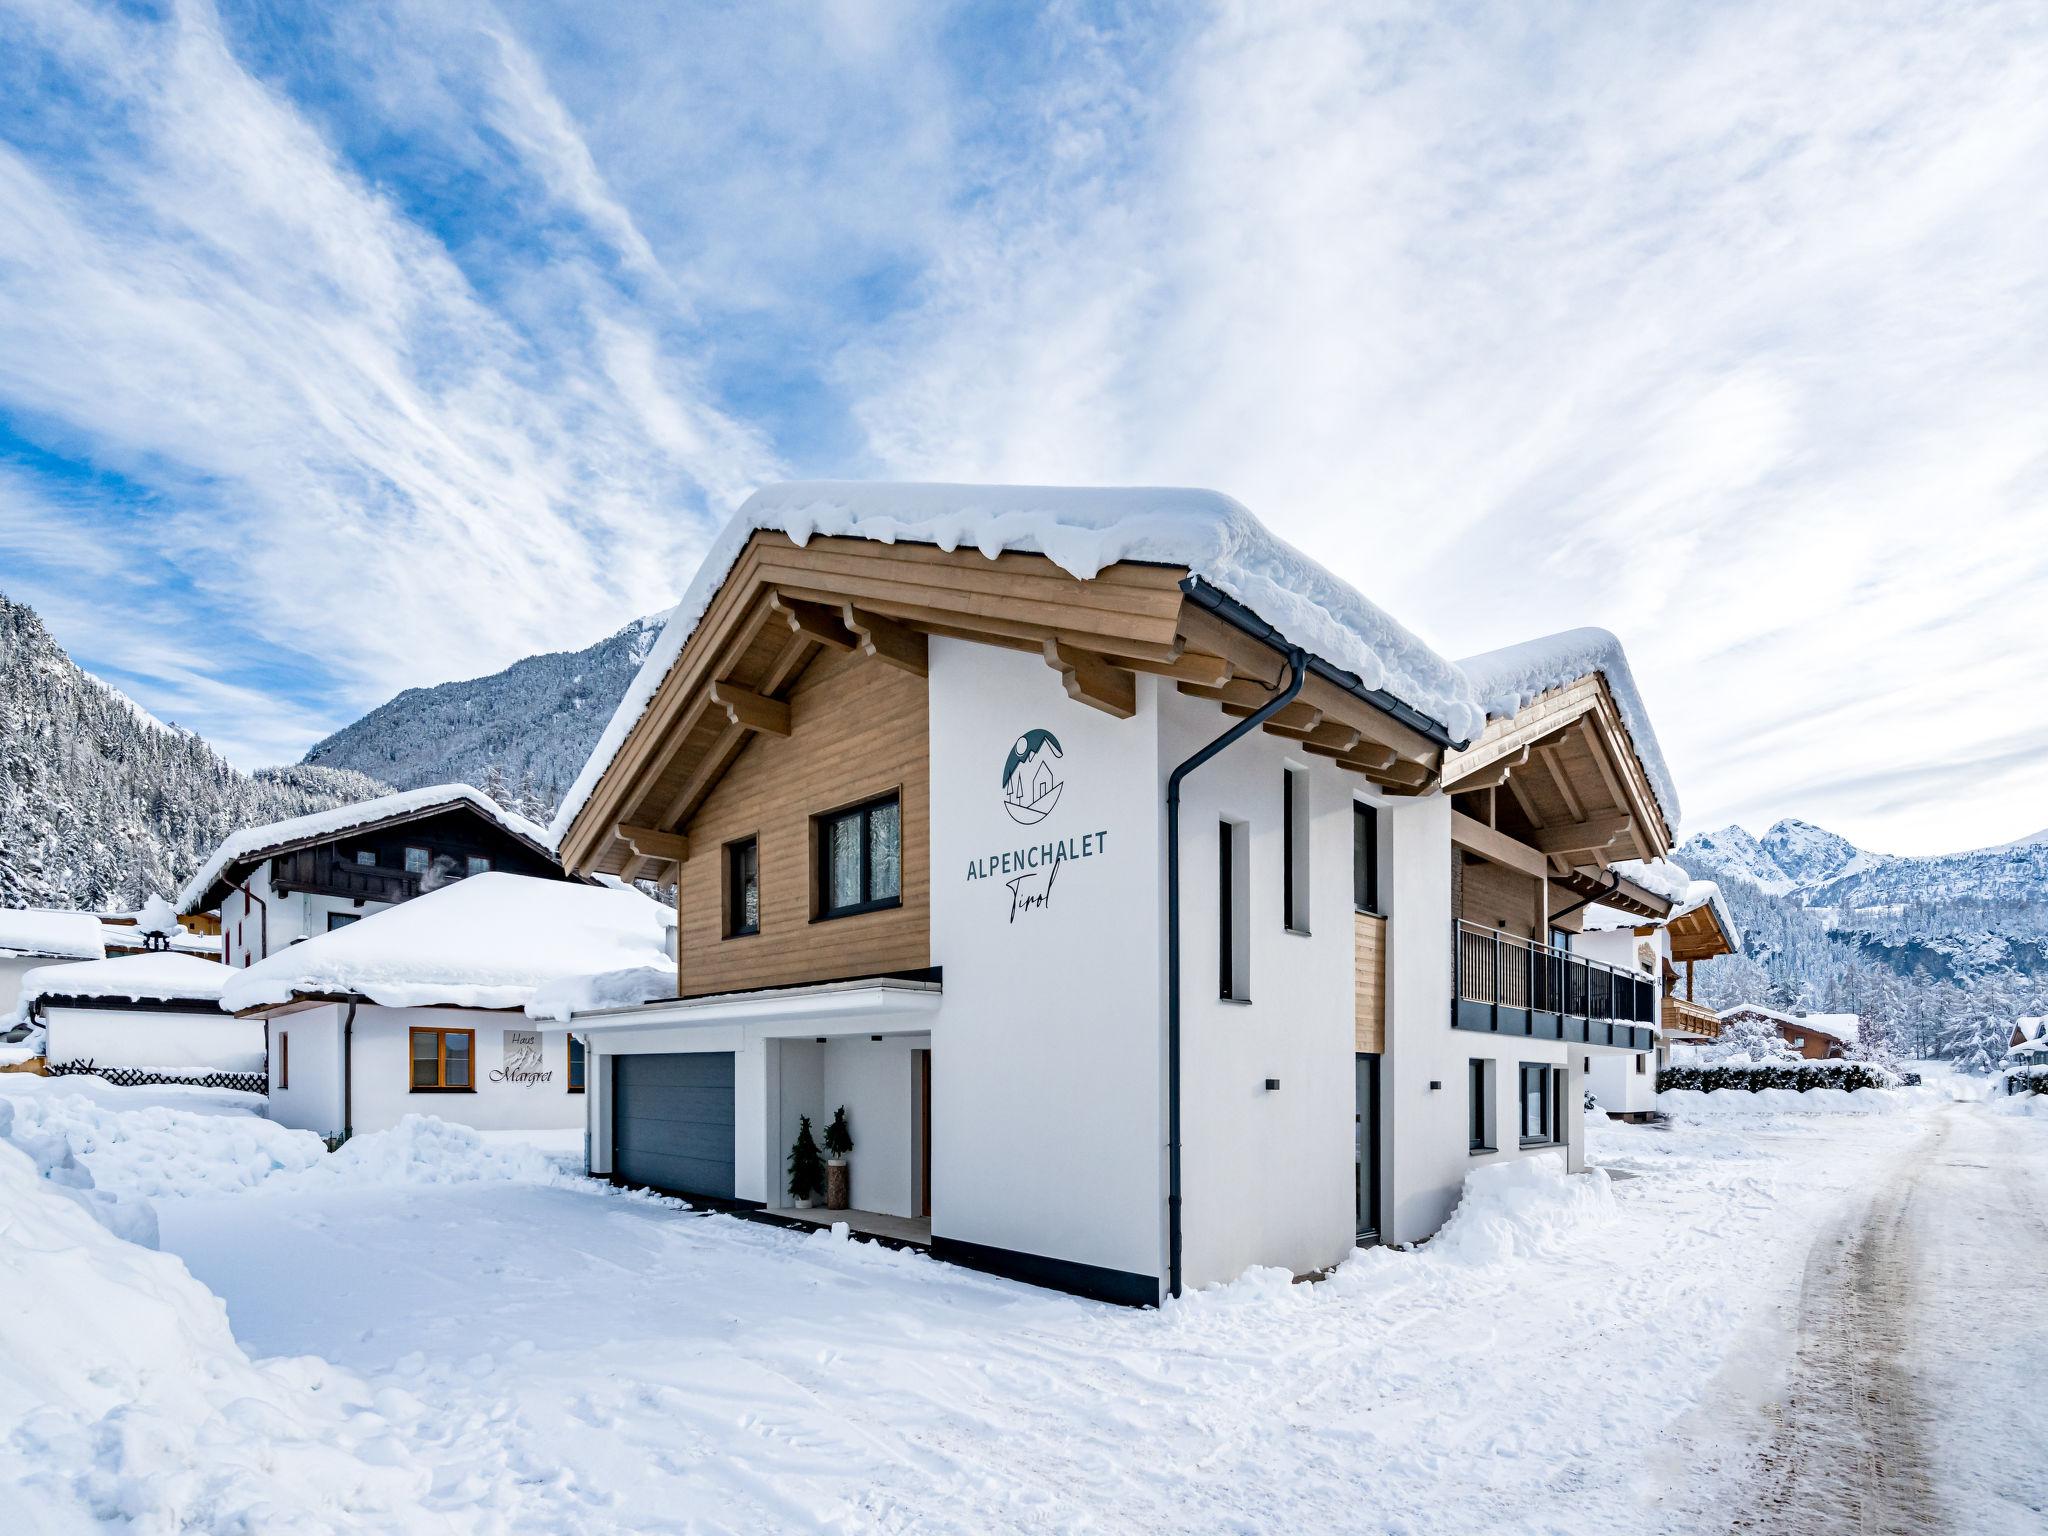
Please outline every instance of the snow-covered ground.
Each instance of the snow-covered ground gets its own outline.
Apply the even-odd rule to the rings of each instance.
[[[1604,1174],[1568,1180],[1540,1160],[1498,1170],[1440,1238],[1415,1253],[1366,1252],[1314,1286],[1260,1274],[1153,1313],[1067,1299],[822,1233],[796,1234],[604,1189],[568,1174],[563,1152],[421,1122],[359,1140],[341,1154],[252,1118],[240,1096],[0,1078],[0,1111],[40,1165],[71,1161],[104,1196],[153,1204],[164,1255],[119,1242],[34,1181],[28,1158],[0,1144],[0,1336],[60,1377],[71,1354],[89,1381],[72,1393],[0,1363],[0,1481],[31,1479],[31,1529],[71,1530],[70,1511],[138,1511],[158,1529],[707,1530],[1308,1530],[1535,1533],[1817,1529],[1787,1516],[1804,1501],[1839,1511],[1841,1489],[1787,1481],[1785,1466],[1860,1468],[1858,1442],[1812,1406],[1815,1389],[1858,1362],[1814,1322],[1865,1268],[1867,1216],[1940,1200],[1939,1266],[1876,1312],[1896,1331],[1907,1305],[1931,1310],[1924,1351],[1894,1339],[1886,1354],[1912,1368],[1913,1418],[1864,1428],[1910,1442],[1915,1497],[1958,1531],[2041,1530],[2048,1483],[2020,1447],[2048,1443],[2048,1401],[2020,1389],[2043,1327],[1992,1293],[2048,1243],[2031,1191],[2048,1186],[2048,1115],[1926,1093],[1879,1113],[1750,1114],[1590,1132]],[[144,1288],[162,1359],[154,1374],[123,1374],[139,1328],[114,1318],[115,1350],[94,1333],[129,1285]],[[72,1272],[92,1277],[74,1302],[46,1286]],[[17,1209],[41,1223],[20,1245]]]

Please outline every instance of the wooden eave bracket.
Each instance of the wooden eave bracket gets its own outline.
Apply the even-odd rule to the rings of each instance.
[[[1111,663],[1106,657],[1056,638],[1047,638],[1041,646],[1046,663],[1058,671],[1069,698],[1120,718],[1131,718],[1136,712],[1136,677],[1131,670]]]
[[[860,608],[848,601],[840,609],[844,624],[857,638],[856,650],[862,654],[921,677],[928,675],[928,641],[924,634],[907,626]]]
[[[784,701],[767,697],[730,682],[721,681],[712,683],[709,692],[710,701],[724,709],[732,724],[747,730],[782,736],[790,734],[790,706]]]
[[[688,843],[686,835],[627,823],[617,823],[613,829],[614,837],[628,846],[637,857],[680,865],[688,858]]]
[[[836,650],[853,651],[860,645],[860,638],[842,620],[838,614],[821,605],[796,599],[776,590],[770,597],[771,608],[783,616],[792,632],[809,638]]]

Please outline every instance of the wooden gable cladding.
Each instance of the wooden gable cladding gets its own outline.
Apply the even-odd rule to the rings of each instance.
[[[921,969],[930,966],[928,690],[924,678],[836,648],[817,655],[788,693],[788,733],[752,735],[701,801],[688,824],[689,856],[678,871],[679,977],[683,997]],[[815,817],[895,791],[900,798],[901,905],[814,922]],[[742,838],[755,838],[759,887],[759,932],[725,938],[726,846]]]
[[[1462,803],[1481,810],[1488,825],[1534,850],[1571,886],[1591,890],[1611,863],[1625,859],[1651,860],[1669,853],[1672,835],[1605,679],[1594,673],[1541,695],[1512,717],[1496,720],[1464,751],[1447,754],[1442,782]]]

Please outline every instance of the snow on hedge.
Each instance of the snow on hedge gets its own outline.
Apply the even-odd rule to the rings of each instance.
[[[1682,815],[1674,784],[1619,639],[1605,628],[1585,627],[1537,638],[1461,660],[1458,665],[1488,718],[1512,717],[1542,694],[1596,672],[1605,679],[1664,816],[1675,835]]]
[[[240,829],[227,838],[178,894],[175,905],[180,914],[196,911],[211,887],[231,866],[277,849],[461,802],[467,803],[508,832],[544,848],[550,846],[545,828],[502,807],[491,797],[467,784],[441,784],[391,794],[273,823]]]
[[[0,909],[0,956],[44,956],[98,960],[105,955],[99,919],[91,913],[42,909]]]
[[[169,950],[39,967],[24,973],[15,1018],[25,1020],[30,1004],[47,997],[84,997],[112,1003],[180,1000],[217,1001],[235,972],[219,962]]]
[[[557,845],[667,675],[752,534],[779,531],[801,546],[817,535],[977,549],[990,560],[1007,551],[1037,553],[1084,581],[1118,560],[1182,566],[1247,607],[1295,643],[1369,687],[1386,691],[1444,726],[1453,738],[1470,739],[1484,728],[1485,716],[1462,673],[1346,582],[1275,536],[1234,498],[1202,489],[990,486],[845,482],[795,482],[762,488],[745,502],[720,532],[550,824]]]
[[[665,942],[673,911],[630,887],[598,886],[491,871],[461,880],[280,951],[232,975],[221,997],[230,1012],[283,1003],[299,995],[355,995],[385,1006],[449,1006],[520,1010],[546,982],[603,971],[668,964]]]

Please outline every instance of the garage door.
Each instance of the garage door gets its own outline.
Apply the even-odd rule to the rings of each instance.
[[[729,1052],[628,1055],[613,1056],[613,1097],[614,1173],[623,1180],[679,1193],[728,1198],[734,1197],[735,1057]]]

